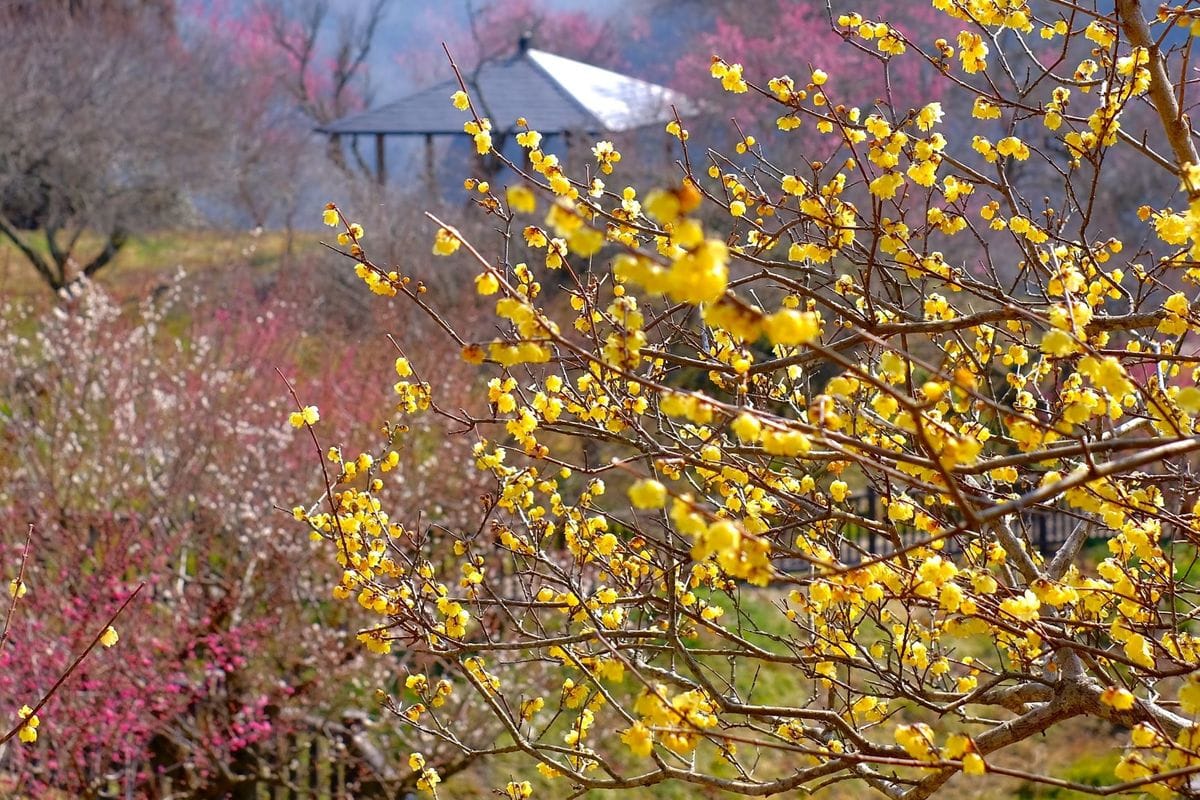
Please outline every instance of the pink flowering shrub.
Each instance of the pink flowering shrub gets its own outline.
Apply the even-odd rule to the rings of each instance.
[[[117,777],[143,784],[157,768],[168,768],[171,742],[187,742],[187,763],[201,784],[210,784],[240,751],[269,735],[273,727],[267,704],[287,688],[238,686],[249,662],[248,655],[264,644],[268,620],[256,619],[230,624],[221,605],[189,589],[173,597],[170,557],[178,554],[186,528],[160,537],[134,520],[97,519],[43,522],[37,527],[36,545],[25,573],[30,592],[22,599],[6,648],[0,654],[0,697],[33,704],[68,666],[117,606],[144,580],[147,586],[118,621],[119,642],[112,650],[97,648],[41,712],[40,736],[34,744],[14,748],[10,765],[35,795],[53,787],[89,796]],[[8,534],[24,526],[12,512],[5,523],[5,544],[20,538]]]
[[[339,726],[347,714],[377,715],[376,689],[396,685],[403,655],[384,660],[344,655],[336,644],[353,635],[358,623],[345,606],[321,603],[333,585],[329,568],[281,506],[299,497],[322,498],[312,443],[287,427],[287,391],[277,366],[306,401],[320,405],[331,437],[361,436],[385,422],[375,413],[392,388],[364,378],[366,365],[396,358],[387,340],[360,341],[347,331],[326,294],[318,307],[300,306],[304,288],[284,281],[263,293],[242,285],[197,297],[197,283],[176,279],[133,308],[124,308],[94,285],[47,311],[13,304],[0,310],[0,557],[5,588],[15,575],[29,522],[36,526],[22,596],[0,659],[0,718],[15,726],[19,707],[37,702],[137,585],[146,586],[115,624],[121,638],[113,649],[97,648],[42,710],[36,743],[11,743],[0,764],[34,796],[57,790],[88,797],[116,782],[147,795],[165,775],[184,796],[222,796],[260,777],[282,781],[289,767],[276,738]],[[469,456],[470,439],[434,430],[401,449],[395,496],[402,501],[454,485],[456,473],[463,502],[449,504],[431,524],[462,525],[482,488],[468,471],[445,468]],[[449,354],[421,354],[435,381],[457,381]],[[313,360],[317,341],[338,356]],[[391,778],[387,764],[373,764],[379,779]],[[380,753],[408,745],[390,740]],[[343,749],[347,763],[360,756]]]

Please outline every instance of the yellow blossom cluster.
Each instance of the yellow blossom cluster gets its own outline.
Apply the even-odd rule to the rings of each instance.
[[[447,318],[403,277],[374,268],[339,209],[326,209],[325,220],[346,230],[357,272],[372,287],[402,293],[454,340],[480,375],[470,408],[443,405],[405,356],[395,362],[395,414],[409,425],[439,414],[473,437],[471,464],[490,482],[475,527],[449,528],[414,509],[385,508],[383,488],[397,462],[396,421],[375,453],[330,452],[331,485],[311,510],[296,510],[343,570],[333,597],[355,601],[370,621],[357,636],[373,654],[403,646],[439,663],[446,684],[411,674],[402,717],[453,744],[444,698],[463,688],[497,719],[544,778],[584,789],[623,790],[677,778],[759,794],[811,789],[835,775],[886,791],[912,785],[923,798],[958,772],[982,780],[1006,761],[991,754],[1084,715],[1131,731],[1113,778],[1165,798],[1197,763],[1200,641],[1188,622],[1200,609],[1188,559],[1199,537],[1200,373],[1193,350],[1200,219],[1200,171],[1172,114],[1159,114],[1162,131],[1134,137],[1131,102],[1165,103],[1162,54],[1131,19],[1097,10],[1085,21],[1046,17],[1023,0],[933,0],[952,34],[940,39],[850,11],[833,21],[845,41],[881,65],[921,59],[954,91],[901,110],[874,96],[837,98],[837,77],[809,66],[771,77],[716,56],[709,71],[725,90],[769,105],[777,131],[737,132],[730,157],[697,149],[680,120],[666,125],[686,176],[642,184],[610,140],[595,142],[589,171],[577,175],[520,119],[518,160],[490,149],[490,122],[477,116],[465,83],[452,99],[478,149],[513,173],[502,204],[479,180],[471,184],[500,239],[494,249],[435,218],[433,252],[469,262],[485,325]],[[1137,239],[1093,223],[1106,201],[1096,176],[1120,155],[1162,171],[1161,192],[1126,217]],[[439,773],[416,754],[410,764],[427,791],[436,791]],[[514,774],[496,793],[526,799],[535,785]],[[1168,10],[1147,25],[1194,25],[1190,14]],[[1062,48],[1063,68],[1039,65],[1046,42]],[[290,421],[310,430],[319,417],[302,407]],[[546,684],[533,692],[518,688],[534,674]]]

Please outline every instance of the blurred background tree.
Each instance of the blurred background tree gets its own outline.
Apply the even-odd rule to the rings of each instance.
[[[157,3],[135,11],[132,3],[72,3],[23,4],[9,10],[0,29],[0,68],[5,76],[0,94],[6,112],[0,122],[0,231],[29,261],[43,280],[56,291],[82,276],[91,276],[108,264],[132,233],[188,219],[188,192],[206,177],[222,126],[213,109],[216,98],[188,53],[177,48],[171,26],[174,15],[170,4]]]

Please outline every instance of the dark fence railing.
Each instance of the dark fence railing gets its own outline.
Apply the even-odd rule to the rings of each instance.
[[[841,529],[841,562],[852,566],[873,557],[884,556],[901,548],[911,547],[928,539],[928,534],[908,526],[894,526],[894,535],[887,535],[874,527],[850,523]],[[1053,558],[1083,521],[1072,514],[1060,510],[1032,509],[1019,514],[1019,524],[1014,525],[1014,533],[1026,542],[1027,546],[1047,559]],[[872,489],[851,498],[855,515],[865,520],[879,521],[890,527],[878,496]],[[969,531],[964,534],[949,537],[943,542],[942,551],[952,555],[960,553],[964,543],[974,539]],[[777,565],[786,572],[806,572],[813,567],[809,561],[797,558],[784,560]]]

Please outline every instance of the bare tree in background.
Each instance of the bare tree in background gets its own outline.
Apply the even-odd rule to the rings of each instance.
[[[35,11],[17,6],[7,8],[0,29],[0,103],[8,112],[0,118],[0,236],[12,242],[51,289],[58,290],[107,266],[133,233],[165,224],[178,224],[185,207],[185,192],[206,175],[205,161],[219,139],[223,127],[211,110],[209,90],[160,14],[136,13],[118,3],[39,5]]]
[[[360,12],[333,11],[334,5],[327,0],[304,0],[297,2],[282,0],[259,0],[255,9],[269,33],[270,42],[278,53],[276,75],[298,109],[316,128],[368,106],[372,94],[367,64],[376,33],[389,5],[389,0],[373,0]],[[364,174],[370,174],[369,167],[354,141],[349,148],[355,162],[352,168],[339,141],[335,138],[328,143],[327,154],[334,164],[347,173],[356,168]]]
[[[204,51],[209,56],[202,60],[212,68],[208,83],[223,99],[220,112],[224,127],[218,171],[221,180],[210,187],[212,202],[233,212],[235,221],[259,229],[282,225],[286,234],[286,251],[290,253],[296,212],[303,203],[305,188],[323,180],[333,181],[319,137],[312,132],[310,122],[296,108],[278,80],[279,59],[271,46],[256,29],[230,31],[221,19],[214,17],[207,29],[196,35],[190,45],[194,52]]]
[[[6,22],[27,22],[65,16],[70,17],[87,17],[90,23],[99,23],[110,28],[129,24],[133,21],[152,17],[167,30],[173,28],[177,10],[175,0],[7,0],[0,8],[0,18]]]
[[[612,68],[618,67],[622,63],[621,44],[631,33],[631,20],[616,21],[596,16],[586,10],[570,11],[549,8],[547,3],[536,0],[509,0],[505,2],[465,0],[469,39],[460,35],[456,41],[451,41],[451,50],[467,67],[512,54],[521,36],[529,34],[533,45],[547,49],[557,54]]]

